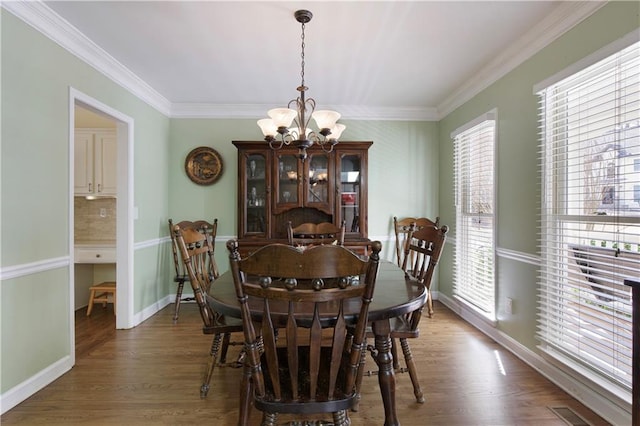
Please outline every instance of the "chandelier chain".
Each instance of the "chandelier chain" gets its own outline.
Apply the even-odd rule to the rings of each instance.
[[[304,81],[305,74],[304,69],[305,71],[305,23],[302,23],[301,28],[302,26],[301,39],[301,87],[305,87],[305,79]]]

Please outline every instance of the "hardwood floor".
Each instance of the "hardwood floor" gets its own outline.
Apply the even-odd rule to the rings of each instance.
[[[75,368],[4,415],[0,419],[1,425],[71,425],[176,425],[197,424],[236,425],[240,370],[228,367],[216,368],[208,398],[202,400],[199,395],[200,384],[206,368],[211,337],[201,334],[201,321],[195,304],[184,303],[177,324],[172,322],[173,304],[132,330],[116,330],[112,308],[97,306],[90,317],[86,317],[83,310],[76,313],[77,347]],[[396,376],[396,399],[399,418],[403,425],[439,425],[456,426],[479,425],[568,425],[549,408],[568,407],[588,422],[571,424],[608,425],[605,421],[436,301],[434,319],[422,318],[421,337],[410,342],[426,399],[424,404],[415,403],[409,376],[403,373]],[[362,399],[359,412],[351,413],[352,426],[383,425],[383,410],[376,376],[364,378]],[[232,360],[240,348],[232,346],[227,360]],[[259,414],[254,411],[251,424],[259,424]],[[369,358],[366,366],[373,368],[374,364]]]

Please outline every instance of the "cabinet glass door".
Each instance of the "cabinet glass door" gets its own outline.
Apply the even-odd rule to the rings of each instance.
[[[330,169],[329,157],[327,153],[317,153],[309,154],[307,159],[304,164],[305,188],[305,206],[314,207],[324,211],[330,213],[330,202],[332,198],[332,194],[330,189],[333,179],[330,180],[333,170]]]
[[[276,160],[278,165],[278,178],[276,181],[275,195],[276,213],[286,210],[299,205],[300,201],[299,184],[302,180],[301,171],[297,154],[293,153],[283,153],[276,156]]]
[[[267,230],[266,216],[268,211],[267,206],[267,162],[265,156],[259,153],[250,153],[246,158],[245,166],[246,186],[245,184],[246,198],[246,216],[245,230],[247,234],[265,234]]]
[[[360,225],[361,221],[360,212],[362,198],[361,189],[361,175],[362,167],[360,155],[354,154],[346,154],[340,157],[340,171],[339,175],[340,183],[338,187],[340,192],[337,202],[339,206],[340,219],[346,221],[346,233],[361,233]]]

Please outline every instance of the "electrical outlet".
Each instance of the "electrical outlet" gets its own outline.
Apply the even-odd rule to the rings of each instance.
[[[106,218],[107,216],[107,212],[106,208],[100,208],[99,215],[102,218]]]
[[[511,298],[506,298],[506,313],[510,315],[514,314],[513,313],[513,299]]]

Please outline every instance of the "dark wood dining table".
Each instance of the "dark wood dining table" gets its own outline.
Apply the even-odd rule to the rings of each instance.
[[[379,370],[378,375],[379,385],[385,412],[385,426],[391,426],[400,425],[397,415],[395,397],[395,376],[391,351],[390,328],[390,319],[412,312],[425,304],[427,296],[424,286],[413,281],[406,279],[403,271],[394,263],[387,261],[381,261],[373,297],[369,310],[369,318],[375,338],[375,345],[377,353],[375,359]],[[237,300],[232,277],[230,272],[224,272],[211,287],[207,295],[208,302],[219,313],[231,317],[240,318],[240,308]],[[345,308],[345,315],[358,315],[360,307],[360,299],[354,299]],[[259,305],[256,300],[254,314],[260,315]],[[286,317],[287,309],[284,305],[281,310],[282,315]],[[276,305],[271,305],[272,313],[279,311]],[[249,303],[251,308],[252,302],[250,298]],[[248,414],[240,412],[241,416]]]

